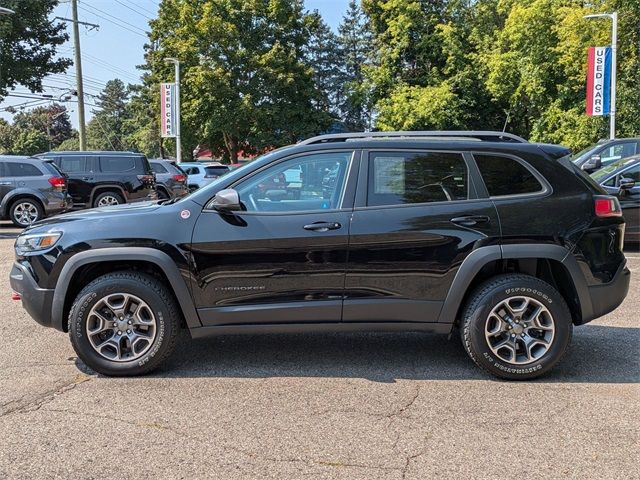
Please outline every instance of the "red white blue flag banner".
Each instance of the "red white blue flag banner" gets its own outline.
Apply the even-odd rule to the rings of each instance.
[[[165,138],[176,137],[176,127],[175,123],[176,119],[175,92],[175,83],[163,83],[160,85],[161,91],[160,90],[161,104],[161,137]]]
[[[610,47],[591,47],[588,51],[587,93],[586,106],[586,114],[589,116],[605,116],[610,114],[611,74],[612,51]]]

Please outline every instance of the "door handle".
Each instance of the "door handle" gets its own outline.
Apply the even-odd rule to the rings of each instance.
[[[303,228],[306,230],[322,232],[325,232],[329,230],[335,230],[341,228],[341,224],[336,222],[316,222],[311,224],[305,225]]]
[[[93,177],[82,177],[82,180],[87,181],[93,180]]]
[[[455,217],[450,220],[452,223],[467,227],[474,226],[481,223],[489,223],[490,219],[488,216],[478,215],[466,215],[468,216]]]

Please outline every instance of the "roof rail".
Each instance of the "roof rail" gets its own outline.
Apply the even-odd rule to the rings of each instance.
[[[510,133],[493,131],[394,131],[392,132],[367,132],[345,133],[331,134],[316,136],[299,142],[299,145],[307,145],[324,143],[352,141],[359,139],[378,139],[382,138],[397,139],[414,139],[427,138],[436,140],[444,137],[448,140],[458,140],[471,139],[483,141],[523,143],[528,143],[526,139]]]

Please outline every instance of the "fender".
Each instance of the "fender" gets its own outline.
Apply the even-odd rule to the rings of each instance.
[[[32,189],[26,188],[16,188],[18,189],[11,190],[2,200],[0,204],[0,212],[2,216],[6,216],[9,214],[8,210],[8,206],[12,203],[12,199],[19,195],[29,196],[35,198],[39,200],[43,207],[47,204],[46,197],[40,192]]]
[[[147,261],[156,265],[164,272],[177,299],[184,316],[187,326],[191,329],[202,326],[196,311],[193,300],[185,282],[180,273],[174,261],[165,253],[152,248],[140,247],[117,247],[83,251],[71,257],[61,271],[54,293],[52,305],[52,326],[59,330],[63,330],[63,313],[66,295],[71,280],[74,274],[80,267],[90,264],[111,261]]]
[[[593,317],[593,308],[586,281],[577,262],[568,249],[559,245],[547,244],[515,244],[508,245],[480,247],[467,256],[460,266],[447,295],[438,319],[439,323],[453,323],[466,293],[475,275],[489,262],[501,259],[535,258],[559,261],[568,271],[576,291],[580,305],[582,322],[587,321]]]

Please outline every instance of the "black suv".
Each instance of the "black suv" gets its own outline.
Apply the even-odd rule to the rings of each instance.
[[[67,192],[67,180],[63,173],[59,171],[52,162],[34,158],[15,156],[0,156],[0,218],[9,218],[17,227],[24,228],[41,219],[67,210],[71,205]]]
[[[139,201],[157,199],[153,172],[147,158],[141,154],[129,152],[71,151],[72,152],[54,151],[40,155],[41,157],[50,159],[69,177],[69,192],[75,208],[87,208],[108,206]]]
[[[502,378],[523,379],[544,374],[560,360],[570,341],[573,326],[584,324],[615,309],[627,295],[630,278],[622,248],[624,223],[618,202],[571,162],[567,148],[529,143],[510,134],[486,132],[388,132],[321,136],[272,152],[177,201],[67,214],[32,226],[16,240],[16,261],[10,276],[11,285],[26,310],[40,324],[67,332],[79,357],[94,370],[109,375],[135,375],[155,369],[173,350],[180,325],[186,325],[193,337],[235,333],[397,331],[449,333],[457,326],[468,354],[479,366]]]

